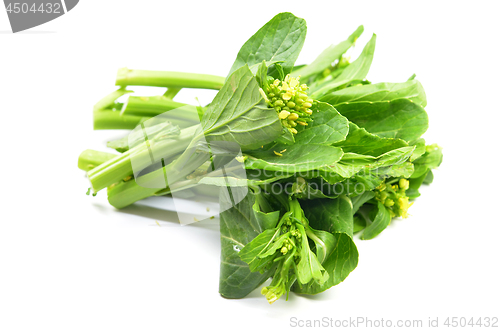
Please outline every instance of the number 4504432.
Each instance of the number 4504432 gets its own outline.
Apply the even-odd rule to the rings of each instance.
[[[16,13],[14,14],[23,13],[48,13],[61,14],[61,3],[53,3],[47,2],[49,3],[32,4],[31,6],[27,3],[9,3],[6,9],[8,13]]]
[[[448,327],[475,327],[473,326],[482,327],[493,327],[498,328],[499,326],[497,317],[470,318],[470,319],[463,317],[449,317],[445,319],[444,325]]]

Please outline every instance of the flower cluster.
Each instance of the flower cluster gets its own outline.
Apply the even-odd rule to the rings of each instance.
[[[397,184],[391,185],[387,185],[385,182],[378,186],[375,192],[376,194],[376,199],[383,203],[389,210],[392,217],[399,216],[399,217],[408,218],[408,209],[414,203],[409,203],[409,199],[406,195],[406,191],[409,187],[409,181],[403,178],[401,178]]]
[[[288,74],[283,81],[277,79],[270,83],[264,90],[260,88],[260,92],[270,108],[274,108],[277,112],[283,126],[289,129],[291,133],[296,134],[297,130],[294,128],[298,125],[306,126],[311,120],[310,115],[311,117],[312,112],[311,108],[314,100],[307,96],[307,92],[308,88],[306,84],[300,84],[300,77],[296,78],[292,77]]]

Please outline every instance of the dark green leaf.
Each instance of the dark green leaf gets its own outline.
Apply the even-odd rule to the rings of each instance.
[[[330,67],[334,61],[340,58],[349,48],[353,46],[355,42],[363,32],[364,29],[363,26],[359,26],[349,37],[348,39],[336,45],[332,45],[327,48],[310,64],[299,69],[293,71],[294,77],[301,76],[301,80],[305,82],[306,79],[314,75],[322,72],[326,69]]]
[[[410,159],[412,162],[424,154],[426,150],[425,147],[425,140],[422,138],[420,138],[416,140],[410,142],[410,145],[416,146],[416,147]]]
[[[311,227],[329,232],[333,234],[335,239],[335,245],[333,251],[326,259],[323,266],[328,273],[329,277],[324,284],[320,285],[314,282],[309,283],[300,287],[295,283],[292,289],[296,293],[315,294],[326,290],[331,287],[340,283],[356,268],[358,260],[358,254],[357,249],[352,239],[353,229],[353,225],[352,204],[348,197],[340,197],[334,200],[322,199],[308,201],[303,204],[305,215],[309,219]]]
[[[368,201],[375,197],[375,193],[370,191],[367,191],[362,194],[352,198],[351,197],[351,201],[353,205],[353,208],[352,213],[354,214],[358,211],[360,207]]]
[[[235,61],[232,66],[228,76],[247,63],[250,67],[265,60],[266,62],[275,61],[283,61],[281,64],[286,75],[290,72],[302,48],[306,35],[307,29],[305,20],[298,18],[290,13],[280,13],[273,18],[254,34],[241,48]],[[274,77],[277,72],[274,66],[270,66],[269,75]]]
[[[423,107],[427,104],[425,92],[420,82],[416,80],[411,80],[403,83],[381,83],[355,86],[339,90],[323,96],[320,100],[328,103],[334,106],[345,103],[365,101],[371,102],[388,101],[402,98],[406,98]]]
[[[353,233],[357,233],[366,228],[366,221],[363,217],[356,214],[353,217]]]
[[[314,144],[304,145],[295,144],[291,146],[283,145],[276,145],[267,150],[248,152],[249,156],[245,163],[246,169],[265,169],[269,171],[280,171],[292,173],[302,171],[307,171],[320,168],[327,165],[332,165],[339,161],[342,156],[342,149],[334,147]],[[274,152],[282,154],[282,156],[276,155]]]
[[[313,110],[312,120],[306,128],[298,133],[295,139],[298,144],[325,144],[329,145],[341,141],[345,139],[349,129],[348,120],[337,112],[331,105],[322,102],[318,102],[313,105],[312,111]]]
[[[375,217],[371,224],[367,226],[361,236],[361,239],[366,240],[375,238],[379,234],[389,225],[391,221],[391,217],[390,212],[379,200],[377,206],[377,212]]]
[[[336,109],[342,114],[357,125],[364,128],[369,132],[385,138],[397,138],[409,141],[417,139],[428,129],[428,115],[422,107],[408,99],[397,99],[385,102],[356,102],[337,105]]]
[[[280,135],[282,127],[277,114],[273,109],[268,108],[259,91],[259,86],[254,76],[246,65],[233,73],[226,81],[223,86],[205,112],[202,121],[202,127],[206,141],[225,141],[238,143],[242,150],[254,149],[273,141]]]
[[[432,170],[429,170],[427,173],[427,174],[423,182],[423,184],[429,185],[433,182],[433,178],[434,179]]]
[[[376,40],[376,35],[374,34],[363,50],[360,56],[352,63],[345,68],[340,75],[335,78],[324,83],[315,88],[311,86],[311,96],[313,99],[320,100],[325,95],[333,91],[339,87],[350,83],[353,81],[362,80],[366,77],[371,65],[375,48]]]
[[[363,128],[359,128],[355,123],[349,122],[349,133],[344,141],[334,144],[334,146],[341,147],[345,153],[349,153],[349,152],[374,156],[378,156],[397,148],[408,146],[406,142],[400,139],[382,138],[368,132]]]
[[[428,168],[424,168],[426,169],[424,173],[423,173],[418,177],[414,177],[412,176],[409,180],[409,189],[405,192],[407,197],[409,197],[409,199],[414,199],[420,196],[420,194],[419,189],[425,180],[427,176],[427,172],[430,171]]]
[[[256,272],[250,272],[248,264],[242,261],[238,255],[239,251],[243,248],[256,237],[265,230],[264,224],[255,215],[253,207],[255,203],[255,196],[250,192],[242,201],[233,207],[226,210],[220,214],[221,252],[221,257],[220,280],[219,291],[222,296],[229,298],[242,298],[252,291],[273,274],[271,270],[263,274]]]
[[[251,271],[257,271],[264,264],[269,262],[262,258],[274,254],[277,249],[282,247],[279,244],[279,247],[274,247],[273,242],[275,240],[279,237],[279,229],[273,229],[268,229],[260,234],[253,240],[249,243],[244,246],[239,253],[239,257],[243,261],[249,265]]]

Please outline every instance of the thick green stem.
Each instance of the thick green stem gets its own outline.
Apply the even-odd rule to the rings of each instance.
[[[114,105],[115,101],[120,97],[128,93],[132,93],[133,91],[126,90],[125,87],[120,87],[119,89],[111,93],[104,97],[94,105],[94,109],[95,111],[102,110],[109,108]]]
[[[211,75],[177,72],[162,71],[134,70],[126,68],[121,68],[118,72],[116,80],[116,86],[150,86],[174,88],[190,88],[213,89],[218,90],[224,85],[225,78],[223,77]]]
[[[120,115],[120,111],[104,110],[94,111],[93,115],[94,119],[94,130],[119,129],[134,129],[137,125],[143,121],[148,119],[149,117],[138,116],[132,115]]]
[[[110,153],[98,151],[87,149],[81,153],[78,159],[78,165],[79,169],[86,171],[90,171],[101,164],[106,162],[118,156],[117,154]]]
[[[135,167],[136,172],[141,170],[151,165],[152,155],[156,156],[161,155],[164,160],[174,156],[179,153],[184,151],[192,140],[198,126],[192,126],[192,127],[182,130],[179,136],[175,139],[168,139],[157,141],[147,141],[108,161],[100,165],[87,173],[92,186],[93,191],[96,192],[121,180],[128,176],[133,175]],[[132,166],[132,156],[133,158],[133,163],[134,169]]]
[[[152,172],[139,178],[140,185],[134,180],[123,182],[108,188],[108,200],[110,204],[116,208],[123,208],[138,201],[154,195],[158,192],[164,191],[169,186],[179,181],[205,163],[209,157],[208,154],[201,153],[196,155],[183,154],[180,158],[165,167]],[[163,184],[163,189],[159,184]]]
[[[167,98],[172,99],[180,92],[181,88],[168,88],[166,92],[165,92],[163,96]]]
[[[137,96],[130,96],[120,112],[127,115],[146,116],[153,117],[175,109],[177,110],[169,113],[168,118],[176,119],[191,122],[195,124],[200,122],[197,109],[196,107],[182,103],[176,102],[164,96],[143,97]]]

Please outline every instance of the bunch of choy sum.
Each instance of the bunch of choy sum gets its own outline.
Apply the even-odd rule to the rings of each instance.
[[[247,187],[245,195],[237,201],[222,197],[220,203],[229,206],[220,213],[221,248],[220,293],[226,298],[242,298],[271,277],[272,282],[261,290],[271,304],[290,292],[316,294],[342,282],[358,264],[358,253],[353,238],[354,233],[361,232],[360,239],[372,239],[382,232],[395,217],[408,218],[408,209],[419,195],[419,186],[433,182],[433,171],[442,161],[441,148],[435,144],[427,145],[422,137],[428,127],[425,92],[414,76],[402,83],[371,83],[365,79],[372,61],[376,39],[374,34],[358,58],[351,62],[345,54],[354,44],[363,31],[362,25],[344,41],[327,48],[310,65],[294,66],[306,36],[306,22],[290,13],[280,13],[261,28],[242,46],[226,78],[200,74],[120,69],[116,83],[120,88],[97,103],[94,109],[94,129],[135,129],[125,138],[108,142],[108,146],[117,150],[119,155],[89,150],[84,151],[79,158],[79,167],[86,171],[94,194],[106,187],[110,205],[119,209],[153,195],[167,195],[200,185],[222,187]],[[185,104],[172,100],[182,88],[219,89],[213,101],[204,107]],[[167,87],[164,95],[153,97],[129,96],[125,104],[116,101],[131,91],[126,88],[137,85]],[[236,160],[246,175],[236,178],[225,165]],[[238,153],[231,153],[221,142],[237,146]],[[155,120],[165,114],[172,114],[167,121]],[[153,184],[163,182],[163,187]]]

